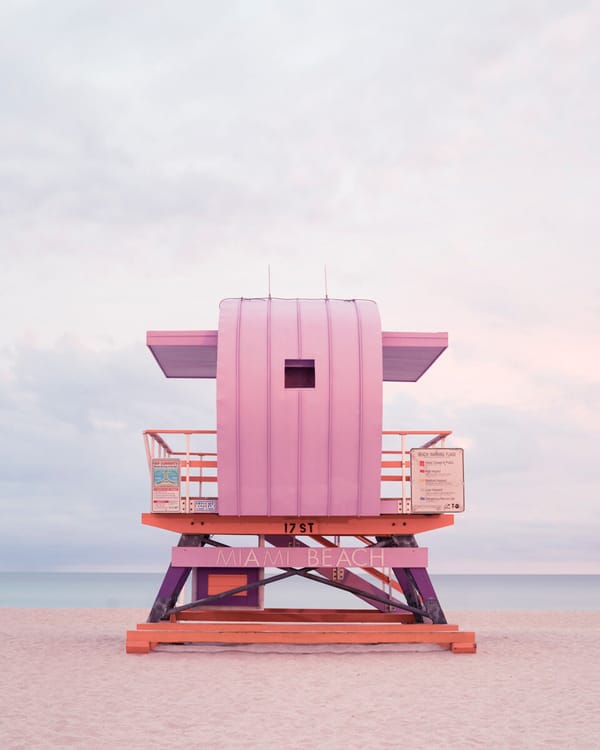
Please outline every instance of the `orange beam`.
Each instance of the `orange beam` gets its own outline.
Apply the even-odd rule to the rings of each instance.
[[[454,515],[386,515],[371,517],[308,517],[219,516],[215,514],[171,514],[145,513],[141,515],[142,524],[184,534],[280,534],[304,536],[316,534],[349,536],[368,535],[411,535],[454,525]]]
[[[404,479],[408,482],[412,481],[410,475],[403,476],[401,475],[381,475],[379,480],[383,482],[388,481],[400,482]],[[200,480],[205,481],[212,481],[216,482],[218,478],[213,475],[209,476],[191,476],[190,481],[196,481]],[[194,467],[194,465],[199,466],[198,462],[190,462],[190,466]],[[210,463],[203,463],[202,467],[211,467]],[[182,475],[181,482],[185,481],[187,477]]]
[[[416,625],[397,623],[329,623],[206,623],[187,624],[173,623],[139,624],[137,630],[127,632],[126,651],[130,653],[147,653],[158,643],[285,643],[298,644],[337,643],[433,643],[446,646],[456,653],[472,653],[476,651],[475,634],[471,632],[460,632],[456,625]]]
[[[202,476],[196,475],[194,476],[190,475],[189,480],[191,482],[213,482],[213,483],[218,481],[216,476]],[[188,481],[188,476],[184,475],[181,478],[181,482],[182,484]]]
[[[170,616],[170,622],[189,621],[227,621],[244,622],[248,621],[261,622],[387,622],[414,623],[414,617],[411,613],[383,612],[376,610],[342,610],[320,609],[270,608],[262,610],[255,610],[247,608],[226,609],[222,608],[204,609],[198,608],[183,611]]]
[[[287,633],[294,632],[315,634],[317,637],[325,631],[336,633],[345,632],[356,632],[375,633],[379,632],[420,633],[428,633],[434,628],[437,633],[458,632],[458,626],[451,624],[433,625],[425,624],[409,624],[393,622],[380,623],[376,622],[367,623],[363,622],[341,622],[325,624],[321,622],[227,622],[213,621],[207,622],[169,623],[171,622],[142,623],[137,625],[137,631],[161,631],[165,633],[174,633],[180,636],[178,641],[185,641],[186,637],[181,638],[181,634],[187,636],[197,634],[219,633],[219,634],[243,632],[252,633],[259,632],[264,634],[271,633]]]

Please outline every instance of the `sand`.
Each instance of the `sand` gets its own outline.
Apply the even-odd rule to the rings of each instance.
[[[145,620],[145,609],[36,610],[0,608],[1,659],[0,694],[0,749],[58,748],[205,748],[396,748],[403,745],[443,748],[527,748],[600,749],[600,612],[478,612],[450,613],[451,621],[478,634],[478,654],[458,656],[434,646],[277,646],[195,647],[179,653],[171,646],[147,655],[125,655],[125,631]]]

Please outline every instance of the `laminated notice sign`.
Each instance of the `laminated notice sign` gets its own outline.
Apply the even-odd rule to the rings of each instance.
[[[195,513],[217,513],[217,498],[201,498],[199,499],[194,499],[190,500],[190,512]]]
[[[448,449],[442,448],[420,448],[410,450],[412,509],[412,513],[431,513],[460,512],[464,511],[464,472],[463,449],[457,448]]]
[[[158,459],[152,459],[152,512],[180,512],[181,506],[180,481],[180,463],[179,459]]]

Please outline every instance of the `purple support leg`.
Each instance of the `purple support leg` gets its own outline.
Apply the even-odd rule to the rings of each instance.
[[[434,624],[446,624],[447,620],[440,604],[428,573],[425,568],[413,568],[408,570],[412,575],[417,589],[421,597],[423,603],[423,607]]]
[[[406,600],[411,607],[422,608],[422,603],[420,599],[418,590],[413,579],[409,574],[407,570],[400,568],[393,568],[393,571],[401,587]],[[417,622],[422,622],[423,618],[417,615],[415,618]]]
[[[191,567],[176,567],[169,565],[166,573],[147,620],[147,622],[159,622],[165,615],[167,611],[174,607],[179,596],[191,571]],[[206,535],[182,535],[177,546],[189,546],[193,547],[204,546],[209,537]]]
[[[446,624],[447,620],[440,604],[426,568],[393,568],[394,573],[404,592],[408,604],[424,609],[433,624]],[[391,546],[404,547],[417,547],[418,545],[413,535],[399,535],[391,537]],[[422,617],[416,616],[417,621],[422,621]]]

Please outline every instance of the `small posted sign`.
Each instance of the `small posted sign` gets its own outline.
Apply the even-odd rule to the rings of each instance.
[[[194,499],[190,500],[191,507],[190,508],[190,512],[195,513],[217,513],[217,498],[201,498],[199,499]]]
[[[158,459],[152,459],[152,512],[166,513],[169,512],[180,512],[181,508],[180,477],[180,463],[179,459]]]
[[[451,513],[464,511],[464,465],[463,448],[430,448],[426,449],[420,448],[410,450],[412,507],[412,513]]]

